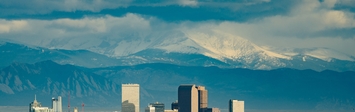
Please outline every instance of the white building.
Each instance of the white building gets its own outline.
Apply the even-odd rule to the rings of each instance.
[[[62,100],[61,96],[58,96],[58,99],[55,99],[53,96],[52,101],[52,106],[53,112],[62,112]]]
[[[232,100],[230,100],[229,103],[229,112],[244,112],[244,101]]]
[[[178,109],[174,109],[172,110],[164,110],[164,112],[178,112]]]
[[[138,112],[140,111],[139,108],[140,105],[138,104],[140,103],[139,98],[140,94],[139,93],[139,84],[122,84],[122,99],[121,110],[122,108],[121,112]]]
[[[33,107],[33,111],[30,112],[53,112],[53,109],[49,109],[48,107]]]
[[[145,112],[155,112],[155,107],[154,107],[151,105],[150,105],[145,108]]]
[[[74,112],[79,112],[77,107],[75,107],[73,111]]]
[[[53,112],[53,109],[49,109],[48,107],[42,107],[40,101],[39,103],[36,99],[36,94],[35,97],[34,101],[30,103],[29,108],[29,112]]]

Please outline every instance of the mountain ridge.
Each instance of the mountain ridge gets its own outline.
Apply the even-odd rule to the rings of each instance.
[[[103,97],[102,99],[96,100],[101,103],[108,104],[113,101],[108,98],[120,97],[120,92],[119,85],[101,76],[88,72],[82,70],[72,65],[60,65],[52,61],[48,60],[32,64],[18,63],[14,63],[7,67],[1,69],[0,76],[0,86],[0,91],[11,96],[15,96],[21,94],[33,95],[37,93],[42,96],[48,97],[59,96],[66,97],[70,93],[71,98],[75,100],[71,103],[80,105],[81,101],[94,101],[97,97]],[[29,103],[33,97],[21,96],[16,97],[21,98],[28,100]],[[8,104],[15,105],[17,104],[13,102],[8,102]],[[3,106],[7,102],[0,102]],[[94,103],[93,105],[99,105]],[[50,103],[48,101],[45,103]]]
[[[307,50],[299,49],[287,51],[282,53],[277,53],[267,50],[268,48],[259,47],[242,39],[244,44],[239,45],[246,47],[239,48],[238,39],[233,41],[224,41],[224,39],[220,40],[220,43],[229,43],[225,45],[220,44],[216,44],[222,48],[213,48],[214,45],[206,44],[205,45],[218,50],[207,50],[206,47],[194,47],[188,43],[196,44],[195,40],[193,40],[186,38],[177,37],[176,40],[171,40],[161,43],[163,46],[152,46],[147,48],[139,47],[140,51],[135,51],[127,56],[113,57],[81,49],[77,50],[49,49],[48,48],[28,46],[14,43],[5,42],[0,46],[2,61],[0,68],[8,65],[12,62],[16,62],[33,63],[45,60],[51,60],[63,64],[69,64],[95,68],[96,67],[118,66],[142,64],[145,63],[166,63],[182,65],[201,66],[217,66],[223,68],[247,68],[257,70],[259,69],[264,70],[268,70],[280,68],[312,69],[319,71],[325,70],[348,71],[355,71],[355,61],[340,60],[333,58],[323,57],[327,54],[333,54],[335,53],[328,49],[322,50],[315,49]],[[218,52],[224,53],[226,55],[218,58]],[[184,48],[180,50],[179,44],[183,44]],[[139,41],[139,39],[129,40],[132,41]],[[211,42],[207,38],[205,42]],[[234,37],[225,37],[227,38],[234,39]],[[149,42],[152,43],[159,43],[161,42]],[[216,39],[216,37],[211,37],[212,39]],[[319,51],[325,51],[325,54],[321,52]],[[167,41],[165,40],[160,39],[160,41]],[[144,40],[147,41],[155,41],[153,40]],[[148,44],[144,44],[144,46],[148,46]],[[217,49],[225,49],[221,51]],[[112,51],[104,51],[108,53]],[[176,41],[183,41],[181,43]],[[297,51],[301,53],[294,53]],[[209,55],[215,55],[213,56],[207,56]],[[131,51],[126,49],[126,51]]]

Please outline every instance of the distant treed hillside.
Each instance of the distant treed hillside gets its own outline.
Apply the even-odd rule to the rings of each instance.
[[[74,105],[80,106],[82,102],[87,102],[87,106],[100,106],[104,105],[111,106],[116,106],[111,102],[116,101],[112,98],[120,97],[120,85],[117,84],[101,76],[88,72],[81,70],[74,66],[70,65],[60,65],[51,61],[46,61],[33,64],[14,63],[8,67],[4,68],[0,71],[0,94],[2,95],[0,105],[26,105],[33,101],[35,93],[37,95],[38,101],[43,102],[45,106],[49,106],[51,97],[63,96],[63,104],[67,104],[68,93],[70,92],[71,100],[72,98],[71,104]]]

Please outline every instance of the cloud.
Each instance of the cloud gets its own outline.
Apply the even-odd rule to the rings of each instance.
[[[325,32],[323,31],[328,31],[342,29],[350,29],[355,28],[355,24],[354,13],[340,10],[333,10],[332,8],[336,2],[325,1],[320,3],[318,0],[304,0],[302,4],[300,4],[293,9],[286,15],[278,15],[266,17],[260,19],[250,20],[244,23],[232,22],[228,21],[220,23],[217,27],[222,30],[223,29],[228,29],[224,31],[226,31],[243,37],[259,39],[262,38],[310,38],[327,37],[327,35],[320,34]],[[344,38],[354,38],[355,34],[348,37],[341,37]]]
[[[183,5],[184,6],[195,6],[199,3],[198,2],[197,0],[179,0],[179,4]]]
[[[87,17],[80,19],[69,19],[41,20],[28,19],[24,20],[8,20],[0,19],[0,34],[2,39],[9,39],[25,43],[36,45],[41,45],[48,44],[54,39],[66,40],[71,39],[77,39],[78,45],[81,41],[85,41],[96,38],[111,38],[115,39],[124,38],[128,38],[126,37],[133,34],[142,35],[146,35],[151,31],[151,27],[150,22],[155,18],[144,18],[139,15],[133,14],[128,14],[121,17],[115,17],[108,15],[103,16],[99,17]]]
[[[71,12],[79,10],[83,10],[88,11],[97,12],[103,9],[107,9],[120,7],[124,7],[128,6],[131,1],[132,0],[118,0],[120,1],[112,0],[9,0],[0,0],[0,10],[2,13],[2,15],[6,15],[27,14],[44,14],[49,13],[53,11],[60,11]]]
[[[102,41],[116,42],[112,40],[133,40],[139,38],[147,38],[157,36],[168,39],[170,34],[185,31],[200,33],[198,32],[211,32],[216,31],[247,39],[259,45],[275,47],[307,48],[318,47],[326,47],[351,54],[355,57],[355,52],[351,48],[355,48],[355,19],[355,15],[352,11],[335,9],[338,6],[350,1],[342,0],[302,0],[285,13],[279,14],[278,13],[249,19],[244,22],[217,20],[191,21],[187,20],[175,22],[166,21],[155,16],[150,16],[133,13],[129,13],[122,16],[102,15],[88,15],[78,19],[66,18],[57,18],[49,20],[29,19],[10,20],[0,19],[0,38],[11,39],[36,45],[73,45],[71,46],[55,46],[63,48],[74,48],[78,45],[83,44],[87,46],[99,46]],[[196,8],[201,7],[200,5],[207,1],[196,1]],[[260,4],[267,3],[273,3],[273,1],[254,1]],[[67,40],[76,40],[71,43]]]
[[[27,26],[28,25],[26,21],[20,20],[10,21],[4,20],[0,20],[0,33],[4,33],[15,32],[25,29]]]
[[[289,1],[291,5],[293,2],[294,4],[293,0],[276,0],[276,2],[269,0],[236,0],[232,1],[228,0],[148,0],[150,1],[144,0],[0,0],[0,10],[1,12],[0,16],[5,17],[23,15],[38,15],[49,14],[53,12],[70,12],[85,11],[97,13],[103,10],[108,9],[112,9],[132,7],[162,7],[171,6],[192,7],[197,8],[201,7],[220,8],[228,8],[231,10],[251,10],[249,9],[257,10],[265,8],[261,10],[266,10],[275,5],[266,4],[268,3],[277,4],[280,2]]]
[[[337,5],[339,5],[340,1],[332,0],[325,0],[321,2],[317,0],[303,0],[302,2],[292,8],[287,14],[270,16],[261,18],[248,20],[247,22],[242,22],[226,21],[210,23],[207,24],[202,22],[190,29],[191,32],[206,32],[217,31],[226,33],[245,38],[259,45],[278,47],[302,48],[325,47],[333,49],[350,54],[355,56],[355,53],[352,48],[355,48],[355,24],[354,13],[344,10],[338,10],[332,9]]]

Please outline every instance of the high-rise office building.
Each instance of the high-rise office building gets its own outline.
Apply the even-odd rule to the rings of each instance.
[[[149,105],[145,108],[145,112],[156,112],[156,108],[151,105]]]
[[[29,112],[54,112],[53,109],[51,109],[47,107],[42,107],[40,102],[37,102],[36,98],[36,94],[35,97],[34,101],[30,103],[29,108]]]
[[[165,108],[165,107],[164,103],[154,102],[156,103],[151,103],[149,104],[153,107],[155,107],[155,112],[164,112]]]
[[[139,109],[139,84],[122,84],[122,99],[121,110],[122,108],[121,112],[137,112],[141,111]]]
[[[62,101],[61,96],[58,96],[58,99],[55,99],[53,96],[52,101],[52,106],[53,112],[62,112]]]
[[[34,100],[34,101],[29,104],[29,112],[33,112],[35,108],[40,107],[41,107],[41,103],[36,100],[36,94]]]
[[[230,100],[229,103],[229,112],[244,112],[244,101],[232,100]]]
[[[79,112],[78,108],[76,107],[75,106],[73,112]]]
[[[172,102],[171,106],[171,110],[175,110],[174,109],[178,110],[178,101],[174,101],[176,102]]]
[[[174,110],[164,110],[164,112],[178,112],[178,110],[176,109],[172,109]]]
[[[198,91],[195,85],[180,85],[178,89],[178,104],[179,108],[178,111],[181,112],[198,112],[199,109],[198,104]]]
[[[198,86],[196,87],[198,91],[198,102],[199,112],[204,112],[204,110],[206,110],[208,106],[208,95],[207,91],[204,86]]]
[[[204,108],[204,112],[220,112],[220,109],[218,108]]]

